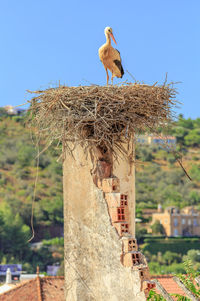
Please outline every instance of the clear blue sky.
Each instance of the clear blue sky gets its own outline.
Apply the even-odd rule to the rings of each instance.
[[[0,2],[0,34],[1,40],[0,55],[1,65],[0,80],[1,85],[0,92],[0,107],[7,104],[16,105],[23,103],[27,97],[26,90],[43,89],[57,84],[59,80],[67,85],[87,85],[91,83],[102,85],[106,84],[106,73],[98,57],[98,48],[105,42],[104,29],[107,25],[112,27],[122,58],[125,71],[127,70],[139,81],[151,84],[157,81],[163,82],[167,71],[169,81],[183,82],[177,85],[179,93],[178,98],[183,104],[179,110],[184,116],[193,118],[200,117],[200,102],[199,98],[200,74],[200,0],[109,0],[96,1],[82,0],[77,1],[57,0],[36,0],[32,1],[18,0],[5,0]],[[129,74],[125,73],[123,80],[132,80]],[[116,78],[113,82],[117,83],[122,80]]]

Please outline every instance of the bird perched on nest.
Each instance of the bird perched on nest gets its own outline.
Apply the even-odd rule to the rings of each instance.
[[[107,86],[109,80],[108,69],[111,71],[112,75],[111,80],[113,85],[113,78],[115,77],[122,78],[124,72],[121,61],[120,52],[116,49],[111,46],[111,37],[115,43],[116,44],[117,44],[115,39],[113,35],[113,32],[111,27],[106,27],[104,31],[106,38],[106,43],[99,48],[99,57],[105,68],[107,76]]]

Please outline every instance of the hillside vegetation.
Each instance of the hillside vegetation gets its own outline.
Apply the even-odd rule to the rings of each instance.
[[[162,204],[163,208],[173,205],[180,208],[192,205],[199,207],[200,195],[200,118],[195,120],[185,119],[181,116],[180,116],[178,121],[168,133],[175,136],[177,139],[177,146],[175,150],[175,154],[164,145],[153,145],[151,146],[137,145],[136,152],[136,158],[138,162],[136,166],[136,190],[137,208],[156,208],[158,204]],[[192,181],[190,181],[180,166],[176,161],[176,157],[182,157],[182,161],[183,165],[192,179]]]
[[[152,145],[150,146],[138,144],[136,151],[137,160],[136,171],[136,215],[144,223],[151,222],[151,218],[147,219],[143,218],[143,210],[146,208],[156,208],[160,203],[164,209],[169,206],[174,206],[181,208],[188,206],[194,206],[200,210],[200,119],[193,120],[184,118],[180,116],[178,122],[165,134],[174,135],[177,140],[177,145],[174,153],[165,145]],[[192,262],[196,270],[200,271],[200,258],[199,254],[200,246],[200,238],[186,238],[182,239],[178,238],[165,239],[160,237],[149,237],[146,230],[141,224],[136,224],[136,236],[141,244],[142,250],[149,262],[149,266],[151,274],[163,274],[182,273],[186,272],[185,268],[184,261],[188,259]],[[181,158],[184,167],[192,179],[191,182],[183,170],[177,162],[175,157]],[[160,224],[151,226],[156,230],[157,234],[162,234],[162,228]]]
[[[33,195],[37,170],[36,163],[36,157],[38,150],[35,146],[34,138],[24,124],[25,118],[20,116],[7,116],[1,109],[0,114],[0,179],[0,263],[24,263],[29,271],[35,272],[37,263],[40,265],[41,270],[46,270],[45,265],[60,261],[49,252],[47,247],[44,247],[37,252],[30,249],[30,245],[27,241],[32,235],[30,228]],[[32,242],[42,239],[49,239],[53,236],[59,236],[62,231],[63,223],[62,172],[62,168],[61,163],[57,163],[58,155],[58,150],[54,149],[51,151],[49,150],[39,156],[38,180],[36,187],[36,197],[34,203],[34,220],[35,238]],[[40,141],[40,151],[44,146]]]
[[[30,228],[32,204],[37,168],[37,162],[36,157],[39,150],[35,146],[35,137],[24,125],[25,117],[21,116],[8,116],[4,110],[0,108],[0,227],[0,263],[17,263],[22,262],[29,272],[34,272],[38,263],[42,272],[48,264],[58,263],[62,261],[62,253],[63,239],[51,240],[52,237],[61,236],[63,221],[62,175],[62,164],[57,161],[60,151],[55,146],[41,154],[39,158],[38,179],[36,187],[36,196],[34,204],[34,219],[35,237],[33,242],[46,239],[46,242],[40,250],[32,250],[28,241],[32,234]],[[137,216],[142,218],[142,208],[155,208],[159,202],[165,207],[171,205],[182,207],[189,205],[199,206],[200,196],[200,118],[194,120],[186,119],[181,116],[169,133],[177,137],[178,149],[183,155],[183,163],[193,179],[192,183],[175,161],[173,154],[158,146],[137,145],[136,189],[137,207]],[[57,245],[58,252],[49,252],[50,244],[55,247]],[[45,147],[40,140],[40,151]]]

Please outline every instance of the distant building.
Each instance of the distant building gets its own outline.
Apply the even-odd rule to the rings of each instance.
[[[172,136],[164,136],[161,134],[160,136],[146,135],[140,135],[136,136],[136,141],[141,144],[145,144],[152,145],[154,144],[159,145],[176,145],[176,137]]]
[[[12,115],[23,115],[26,111],[25,109],[17,108],[10,105],[5,105],[7,106],[4,106],[5,111],[6,109],[7,114]]]
[[[0,264],[0,280],[2,280],[6,278],[6,273],[8,269],[9,269],[11,273],[13,278],[15,277],[19,278],[22,271],[22,264]]]
[[[148,136],[148,143],[151,144],[159,144],[163,145],[161,144],[172,145],[176,145],[176,138],[173,136],[150,136],[152,135]]]
[[[136,135],[136,142],[142,144],[149,144],[148,141],[148,136],[146,135]]]
[[[152,224],[154,224],[156,220],[157,221],[161,223],[165,230],[166,235],[169,236],[200,236],[200,214],[197,210],[192,207],[185,207],[184,209],[180,210],[175,207],[170,207],[164,210],[164,213],[159,207],[159,212],[153,213],[152,216]]]
[[[52,266],[48,265],[47,268],[47,275],[52,276],[56,276],[58,271],[60,267],[60,265],[50,265]]]

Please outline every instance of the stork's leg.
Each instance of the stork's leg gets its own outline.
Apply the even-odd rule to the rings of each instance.
[[[105,71],[106,69],[107,79],[107,84],[108,86],[109,78],[108,71],[106,67],[105,66],[104,64]]]
[[[113,86],[113,79],[114,77],[112,73],[111,82]]]
[[[108,70],[106,68],[107,80],[107,86],[109,82],[109,79]]]

